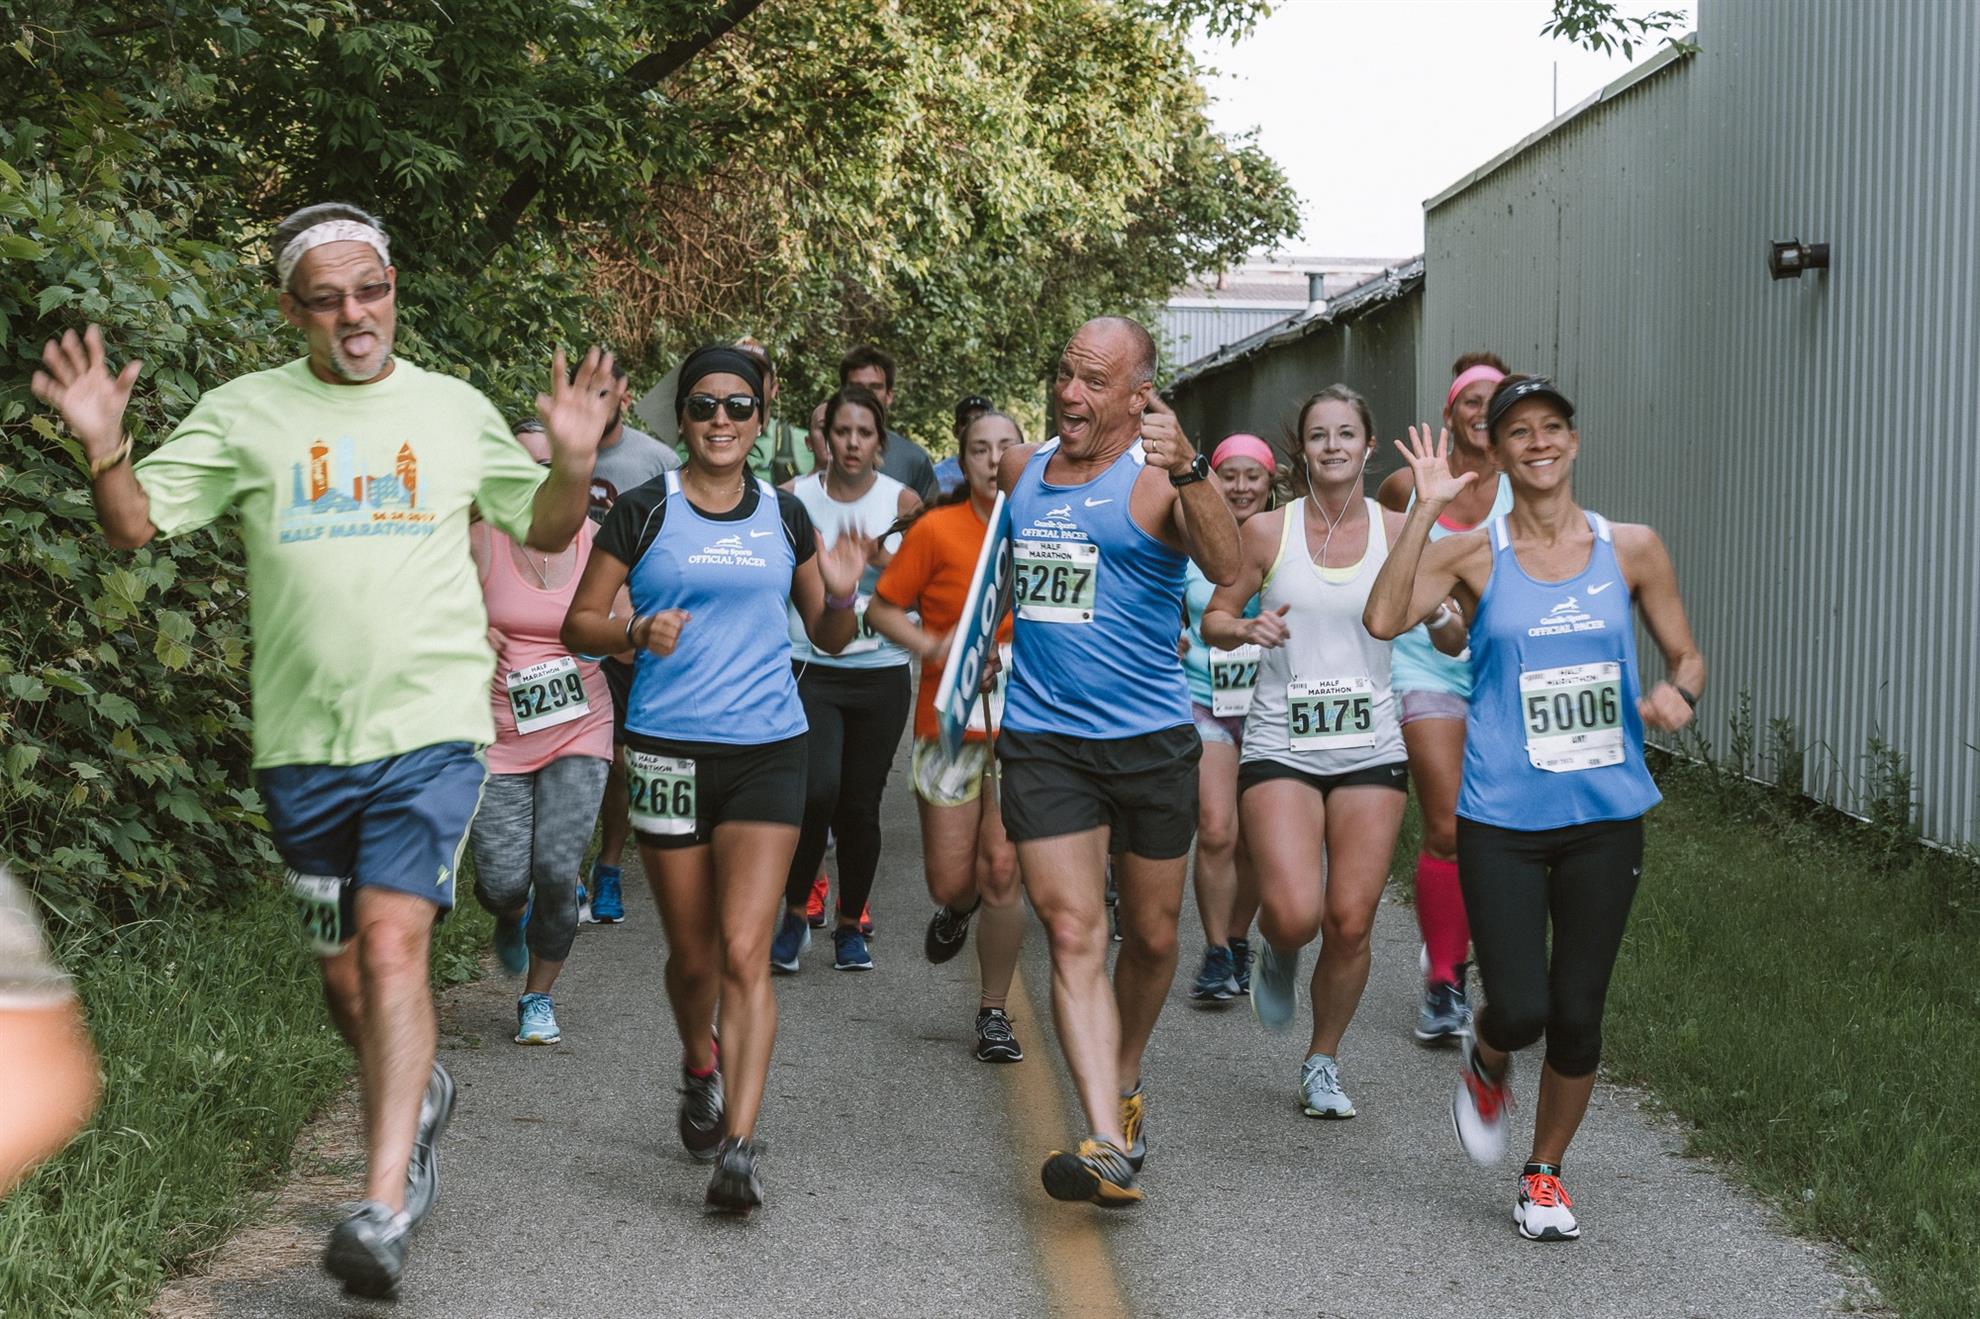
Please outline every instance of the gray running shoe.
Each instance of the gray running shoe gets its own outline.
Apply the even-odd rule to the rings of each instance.
[[[719,1064],[707,1077],[697,1077],[683,1069],[680,1092],[682,1096],[678,1116],[678,1133],[688,1153],[698,1161],[706,1162],[718,1157],[725,1121],[725,1095]]]
[[[762,1204],[763,1190],[757,1170],[757,1152],[750,1139],[728,1136],[721,1143],[717,1160],[705,1197],[706,1204],[717,1212],[744,1215]]]
[[[382,1300],[393,1296],[404,1267],[410,1226],[405,1215],[396,1214],[380,1202],[366,1201],[333,1229],[323,1259],[324,1270],[342,1282],[347,1294]]]
[[[437,1199],[440,1180],[437,1159],[437,1142],[449,1123],[456,1101],[456,1087],[447,1071],[436,1058],[422,1102],[419,1123],[408,1167],[406,1210],[410,1227],[417,1228],[430,1212]]]
[[[1471,1011],[1462,986],[1438,982],[1426,984],[1419,1009],[1419,1019],[1414,1031],[1415,1039],[1426,1045],[1437,1046],[1456,1043],[1459,1039],[1471,1033]]]
[[[1315,1054],[1306,1059],[1301,1071],[1300,1089],[1303,1112],[1310,1117],[1329,1119],[1346,1119],[1355,1116],[1356,1109],[1341,1087],[1337,1060],[1330,1055]]]
[[[1255,1014],[1262,1025],[1271,1030],[1283,1031],[1291,1024],[1296,1005],[1296,980],[1299,962],[1298,949],[1282,954],[1267,940],[1260,938],[1253,978],[1251,999]]]

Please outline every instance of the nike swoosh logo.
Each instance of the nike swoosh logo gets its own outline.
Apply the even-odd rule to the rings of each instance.
[[[1589,588],[1587,593],[1591,595],[1597,594],[1607,589],[1615,583],[1611,580]]]
[[[774,534],[774,532],[765,530],[765,531],[752,530],[750,534],[752,538],[758,538]]]
[[[1097,507],[1114,501],[1111,497],[1097,500],[1089,497],[1084,500],[1084,506],[1088,508]]]

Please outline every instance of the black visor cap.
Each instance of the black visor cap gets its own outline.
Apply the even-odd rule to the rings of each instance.
[[[1487,420],[1488,435],[1495,437],[1498,425],[1505,415],[1517,404],[1533,398],[1543,398],[1551,401],[1558,407],[1564,418],[1571,422],[1575,414],[1574,404],[1549,378],[1533,376],[1515,382],[1496,390],[1488,405]]]

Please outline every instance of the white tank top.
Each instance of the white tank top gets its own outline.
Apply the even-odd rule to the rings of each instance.
[[[1336,569],[1319,567],[1308,556],[1304,518],[1308,499],[1302,498],[1285,507],[1279,552],[1260,589],[1260,613],[1290,606],[1284,618],[1289,634],[1285,644],[1262,652],[1254,701],[1245,726],[1242,760],[1273,760],[1318,775],[1336,775],[1404,761],[1405,755],[1391,682],[1391,644],[1371,637],[1361,619],[1375,577],[1386,560],[1388,547],[1381,507],[1372,499],[1365,500],[1369,520],[1366,550],[1357,565]]]
[[[803,504],[827,547],[850,530],[878,539],[897,519],[901,492],[906,488],[899,480],[878,473],[869,489],[857,501],[839,502],[825,490],[825,473],[817,472],[797,479],[792,491]],[[869,564],[859,580],[856,610],[859,624],[854,638],[835,656],[814,650],[794,605],[788,612],[793,660],[832,667],[870,669],[909,664],[909,653],[871,631],[864,614],[881,570]],[[898,548],[898,535],[885,544],[889,552]]]

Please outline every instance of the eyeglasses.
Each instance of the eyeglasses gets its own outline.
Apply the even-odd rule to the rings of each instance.
[[[296,301],[305,309],[316,314],[327,314],[340,310],[347,298],[353,298],[362,305],[368,305],[378,302],[390,294],[395,286],[388,280],[363,285],[347,292],[337,292],[306,298],[297,297]]]
[[[748,394],[733,394],[721,397],[702,393],[694,393],[686,396],[684,412],[689,419],[699,422],[705,422],[714,418],[718,407],[722,408],[730,419],[740,422],[750,420],[755,414],[759,405],[755,397]]]

